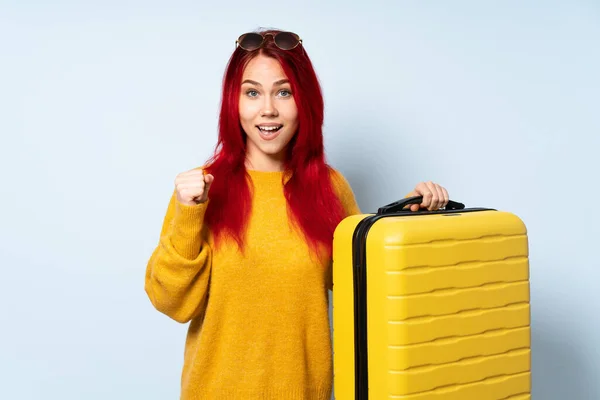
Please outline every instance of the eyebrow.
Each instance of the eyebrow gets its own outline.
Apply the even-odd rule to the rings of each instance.
[[[258,82],[254,81],[254,80],[247,79],[243,81],[242,84],[248,83],[253,85],[262,87],[262,85]],[[284,85],[282,84],[289,83],[289,80],[287,79],[282,79],[275,82],[274,83],[275,86]]]

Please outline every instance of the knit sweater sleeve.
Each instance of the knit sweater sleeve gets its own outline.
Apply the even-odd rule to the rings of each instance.
[[[353,191],[349,183],[342,173],[335,169],[331,168],[331,172],[332,182],[339,198],[343,206],[346,216],[361,214],[361,211],[358,205]]]
[[[206,303],[212,255],[210,247],[203,237],[203,224],[207,203],[191,206],[178,202],[175,193],[173,193],[165,215],[158,244],[155,248],[147,264],[145,279],[145,290],[153,306],[162,313],[179,322],[184,323],[188,322],[202,312]]]

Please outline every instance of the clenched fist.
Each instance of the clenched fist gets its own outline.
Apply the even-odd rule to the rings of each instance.
[[[208,193],[211,185],[214,179],[213,175],[207,174],[205,176],[203,169],[195,169],[181,173],[175,178],[175,184],[177,200],[184,205],[195,205],[206,202],[208,198]]]

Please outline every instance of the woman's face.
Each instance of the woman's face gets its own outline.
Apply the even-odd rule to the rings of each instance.
[[[247,158],[251,169],[264,170],[281,170],[285,159],[287,146],[298,129],[298,112],[290,85],[278,61],[270,57],[259,55],[249,62],[243,74],[239,104],[239,115],[241,125],[247,136]]]

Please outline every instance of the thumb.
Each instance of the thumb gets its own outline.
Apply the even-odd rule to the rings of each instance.
[[[208,190],[213,182],[214,180],[214,176],[210,174],[206,174],[205,176],[204,174],[204,181],[206,185],[206,190]]]
[[[420,205],[418,204],[413,204],[405,207],[403,208],[405,209],[409,209],[412,211],[417,211],[420,209]],[[404,197],[407,198],[416,196],[420,196],[418,192],[413,190]]]

